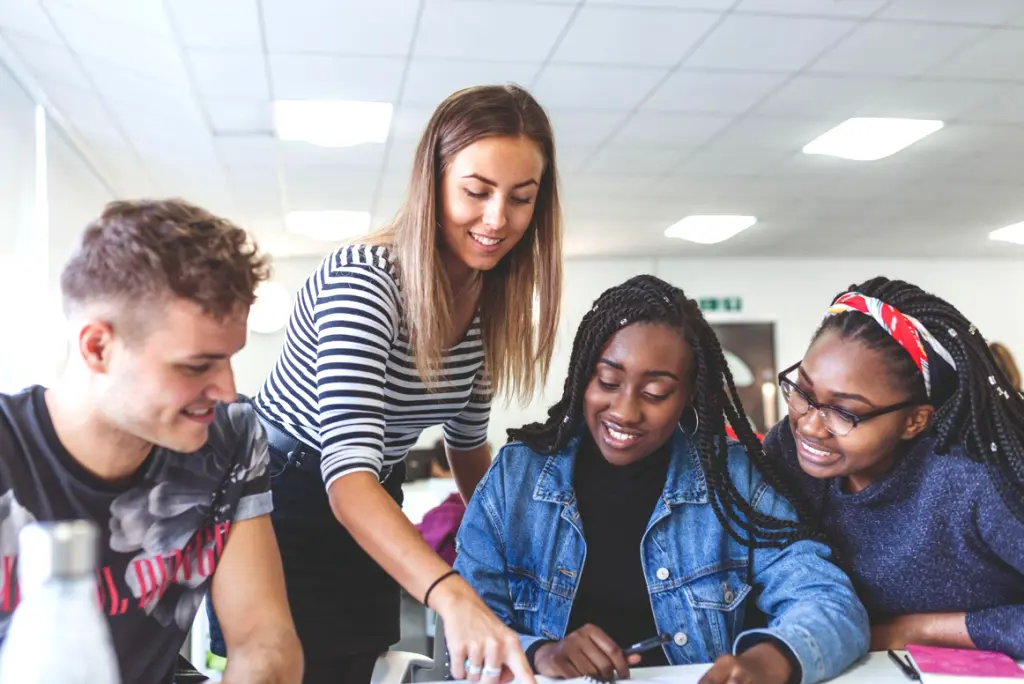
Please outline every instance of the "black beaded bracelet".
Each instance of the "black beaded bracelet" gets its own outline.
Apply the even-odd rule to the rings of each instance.
[[[436,586],[446,579],[454,575],[459,575],[458,571],[453,569],[447,572],[435,580],[426,591],[423,602],[425,606],[430,607],[429,602],[430,595]]]

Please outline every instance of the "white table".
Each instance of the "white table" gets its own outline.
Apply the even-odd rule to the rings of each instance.
[[[890,660],[885,652],[869,654],[836,679],[830,680],[838,684],[910,684],[910,680],[905,677]],[[674,684],[697,684],[701,677],[710,667],[706,664],[668,667],[644,668],[631,670],[632,680],[640,681],[656,678],[660,681],[670,681]],[[539,678],[539,682],[558,681]]]

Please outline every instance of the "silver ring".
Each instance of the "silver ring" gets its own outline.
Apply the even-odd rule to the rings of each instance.
[[[479,666],[475,665],[467,658],[464,665],[467,675],[474,675],[481,674],[484,669]]]
[[[485,666],[481,673],[483,677],[500,677],[503,671],[501,667],[489,667]]]

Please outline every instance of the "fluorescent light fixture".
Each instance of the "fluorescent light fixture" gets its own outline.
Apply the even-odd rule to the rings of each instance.
[[[332,242],[362,235],[368,232],[370,226],[371,216],[369,212],[355,211],[293,211],[287,213],[285,219],[285,228],[287,232],[326,242]]]
[[[293,303],[292,295],[282,284],[276,281],[265,281],[258,286],[255,293],[256,298],[249,312],[248,321],[249,330],[261,334],[269,334],[284,328],[290,316]]]
[[[858,161],[873,161],[892,155],[944,127],[943,121],[891,118],[850,118],[804,146],[803,152],[807,154],[828,155]]]
[[[315,100],[275,101],[274,106],[275,132],[280,140],[304,142],[324,147],[348,147],[366,143],[384,143],[388,137],[393,110],[392,104],[383,102]]]
[[[992,240],[1020,244],[1024,244],[1024,222],[1020,222],[993,231],[989,233],[989,238]]]
[[[727,240],[755,224],[757,219],[752,216],[726,215],[695,215],[686,217],[665,230],[665,237],[682,239],[702,244],[714,244]]]

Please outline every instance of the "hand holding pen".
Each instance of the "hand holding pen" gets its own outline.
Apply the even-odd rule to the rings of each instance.
[[[533,658],[537,673],[555,678],[592,677],[604,682],[629,678],[629,666],[639,664],[641,659],[639,654],[659,647],[671,637],[663,635],[646,640],[623,650],[615,641],[596,625],[587,624],[559,641],[546,644],[538,649]]]

